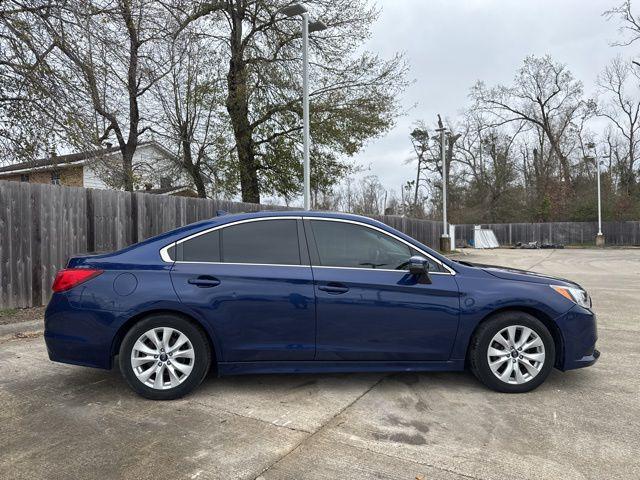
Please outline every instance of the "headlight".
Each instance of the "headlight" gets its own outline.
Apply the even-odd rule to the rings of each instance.
[[[591,308],[591,300],[588,294],[583,290],[579,288],[562,286],[556,285],[550,285],[554,290],[568,299],[581,306],[585,308]]]

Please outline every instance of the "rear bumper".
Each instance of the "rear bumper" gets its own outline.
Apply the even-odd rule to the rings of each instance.
[[[45,332],[44,337],[49,358],[52,361],[96,368],[107,369],[111,368],[110,362],[101,355],[96,355],[96,349],[83,339],[73,338],[65,338],[49,333]]]
[[[561,331],[563,338],[563,350],[558,367],[562,371],[587,367],[593,365],[597,361],[600,356],[600,351],[596,350],[597,334],[597,322],[596,315],[589,310],[576,305],[568,312],[556,320],[556,322]]]
[[[108,329],[96,313],[70,308],[67,297],[63,294],[53,294],[45,313],[45,321],[44,338],[49,359],[56,362],[106,369],[111,369],[110,342],[112,335],[108,335]]]

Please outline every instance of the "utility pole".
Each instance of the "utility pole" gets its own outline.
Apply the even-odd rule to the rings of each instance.
[[[449,253],[451,250],[450,238],[448,234],[447,209],[447,178],[446,155],[445,142],[446,144],[446,129],[443,124],[440,115],[438,115],[438,122],[439,128],[435,130],[440,133],[440,147],[442,171],[442,190],[443,212],[443,233],[440,239],[440,251],[443,253]]]

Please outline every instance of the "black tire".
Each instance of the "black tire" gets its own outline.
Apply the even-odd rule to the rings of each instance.
[[[134,324],[127,333],[121,344],[119,352],[119,365],[123,376],[130,388],[143,397],[154,400],[170,400],[182,397],[190,392],[200,384],[208,373],[211,362],[211,350],[205,333],[195,324],[180,316],[167,314],[160,314],[147,317]],[[174,387],[159,389],[147,385],[140,380],[134,371],[131,358],[133,348],[139,338],[153,328],[167,327],[177,330],[185,335],[192,344],[194,355],[192,369],[183,381]],[[168,363],[165,355],[165,362],[170,364],[171,358]],[[174,369],[176,360],[174,358]]]
[[[498,392],[511,393],[522,393],[532,391],[544,382],[555,364],[555,346],[554,341],[548,329],[541,321],[529,314],[518,311],[507,311],[495,315],[480,325],[471,340],[468,357],[471,370],[478,379],[488,387]],[[509,383],[498,378],[489,365],[489,360],[487,356],[490,344],[495,335],[510,326],[521,326],[530,328],[542,340],[545,357],[539,372],[525,383]],[[514,363],[513,368],[521,368],[518,361],[508,357],[510,361]],[[526,371],[523,365],[521,371]],[[515,377],[515,372],[511,375]]]

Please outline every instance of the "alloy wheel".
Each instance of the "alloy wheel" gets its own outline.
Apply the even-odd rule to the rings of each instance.
[[[176,329],[168,327],[158,327],[149,330],[140,336],[135,343],[131,352],[131,364],[133,371],[140,382],[149,387],[160,390],[165,390],[176,387],[187,379],[193,369],[195,362],[195,355],[192,343],[185,334]]]
[[[540,336],[531,328],[520,325],[513,325],[504,328],[494,335],[488,347],[487,356],[489,366],[494,375],[503,382],[511,384],[524,384],[533,379],[542,370],[545,360],[545,351],[544,344]]]

